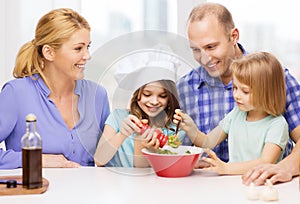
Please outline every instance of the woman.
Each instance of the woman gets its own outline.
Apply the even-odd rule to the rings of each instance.
[[[0,142],[5,141],[6,151],[0,149],[0,169],[9,169],[21,167],[22,162],[20,140],[25,131],[25,116],[31,112],[37,116],[37,130],[41,135],[43,143],[42,148],[43,154],[42,159],[43,167],[73,167],[94,165],[93,158],[97,143],[102,133],[105,121],[109,113],[109,104],[106,90],[95,83],[83,79],[85,66],[90,57],[89,48],[91,43],[90,38],[90,27],[87,21],[75,11],[63,8],[51,11],[42,17],[37,25],[34,39],[21,47],[17,56],[13,74],[16,79],[8,82],[4,85],[0,94]]]

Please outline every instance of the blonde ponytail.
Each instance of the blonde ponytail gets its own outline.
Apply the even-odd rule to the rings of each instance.
[[[21,78],[27,76],[31,76],[34,74],[38,73],[42,73],[43,66],[43,62],[40,56],[39,55],[38,50],[35,46],[34,40],[31,41],[26,43],[20,48],[20,49],[17,55],[14,70],[12,75],[16,78]]]

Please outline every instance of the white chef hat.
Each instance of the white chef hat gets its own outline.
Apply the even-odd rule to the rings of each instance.
[[[161,45],[159,45],[151,49],[146,49],[138,50],[134,52],[127,55],[120,61],[114,76],[118,84],[119,88],[127,90],[134,91],[144,85],[154,81],[163,80],[170,80],[175,82],[177,77],[176,78],[177,68],[181,65],[179,58],[173,53],[169,47]]]

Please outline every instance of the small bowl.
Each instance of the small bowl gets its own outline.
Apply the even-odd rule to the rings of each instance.
[[[165,145],[161,150],[169,150],[177,154],[161,154],[152,151],[146,148],[143,148],[142,151],[147,158],[152,167],[158,176],[163,177],[183,177],[191,175],[193,171],[195,165],[199,157],[203,152],[202,148],[197,147],[193,146],[184,146],[182,145],[177,148],[173,148],[167,145]],[[186,153],[188,151],[191,153]]]

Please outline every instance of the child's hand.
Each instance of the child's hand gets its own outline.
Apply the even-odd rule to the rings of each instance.
[[[196,133],[198,130],[198,128],[191,117],[187,114],[182,112],[180,109],[176,109],[175,112],[175,114],[173,116],[173,122],[176,124],[178,124],[180,120],[181,121],[180,125],[180,129],[184,130],[187,134],[188,135],[190,135]]]
[[[152,128],[148,128],[147,130],[142,133],[142,135],[136,136],[139,138],[135,138],[140,140],[142,145],[147,148],[151,148],[158,149],[160,143],[157,137],[160,131],[160,130]]]
[[[143,126],[142,123],[136,116],[132,115],[128,115],[122,122],[120,129],[120,133],[128,137],[129,136],[133,134],[135,132],[140,132],[141,127]]]
[[[219,174],[227,174],[228,170],[228,164],[219,159],[215,152],[209,149],[203,149],[206,154],[210,157],[203,157],[202,160],[210,164],[210,167],[204,168],[202,169],[208,171],[213,171]]]

